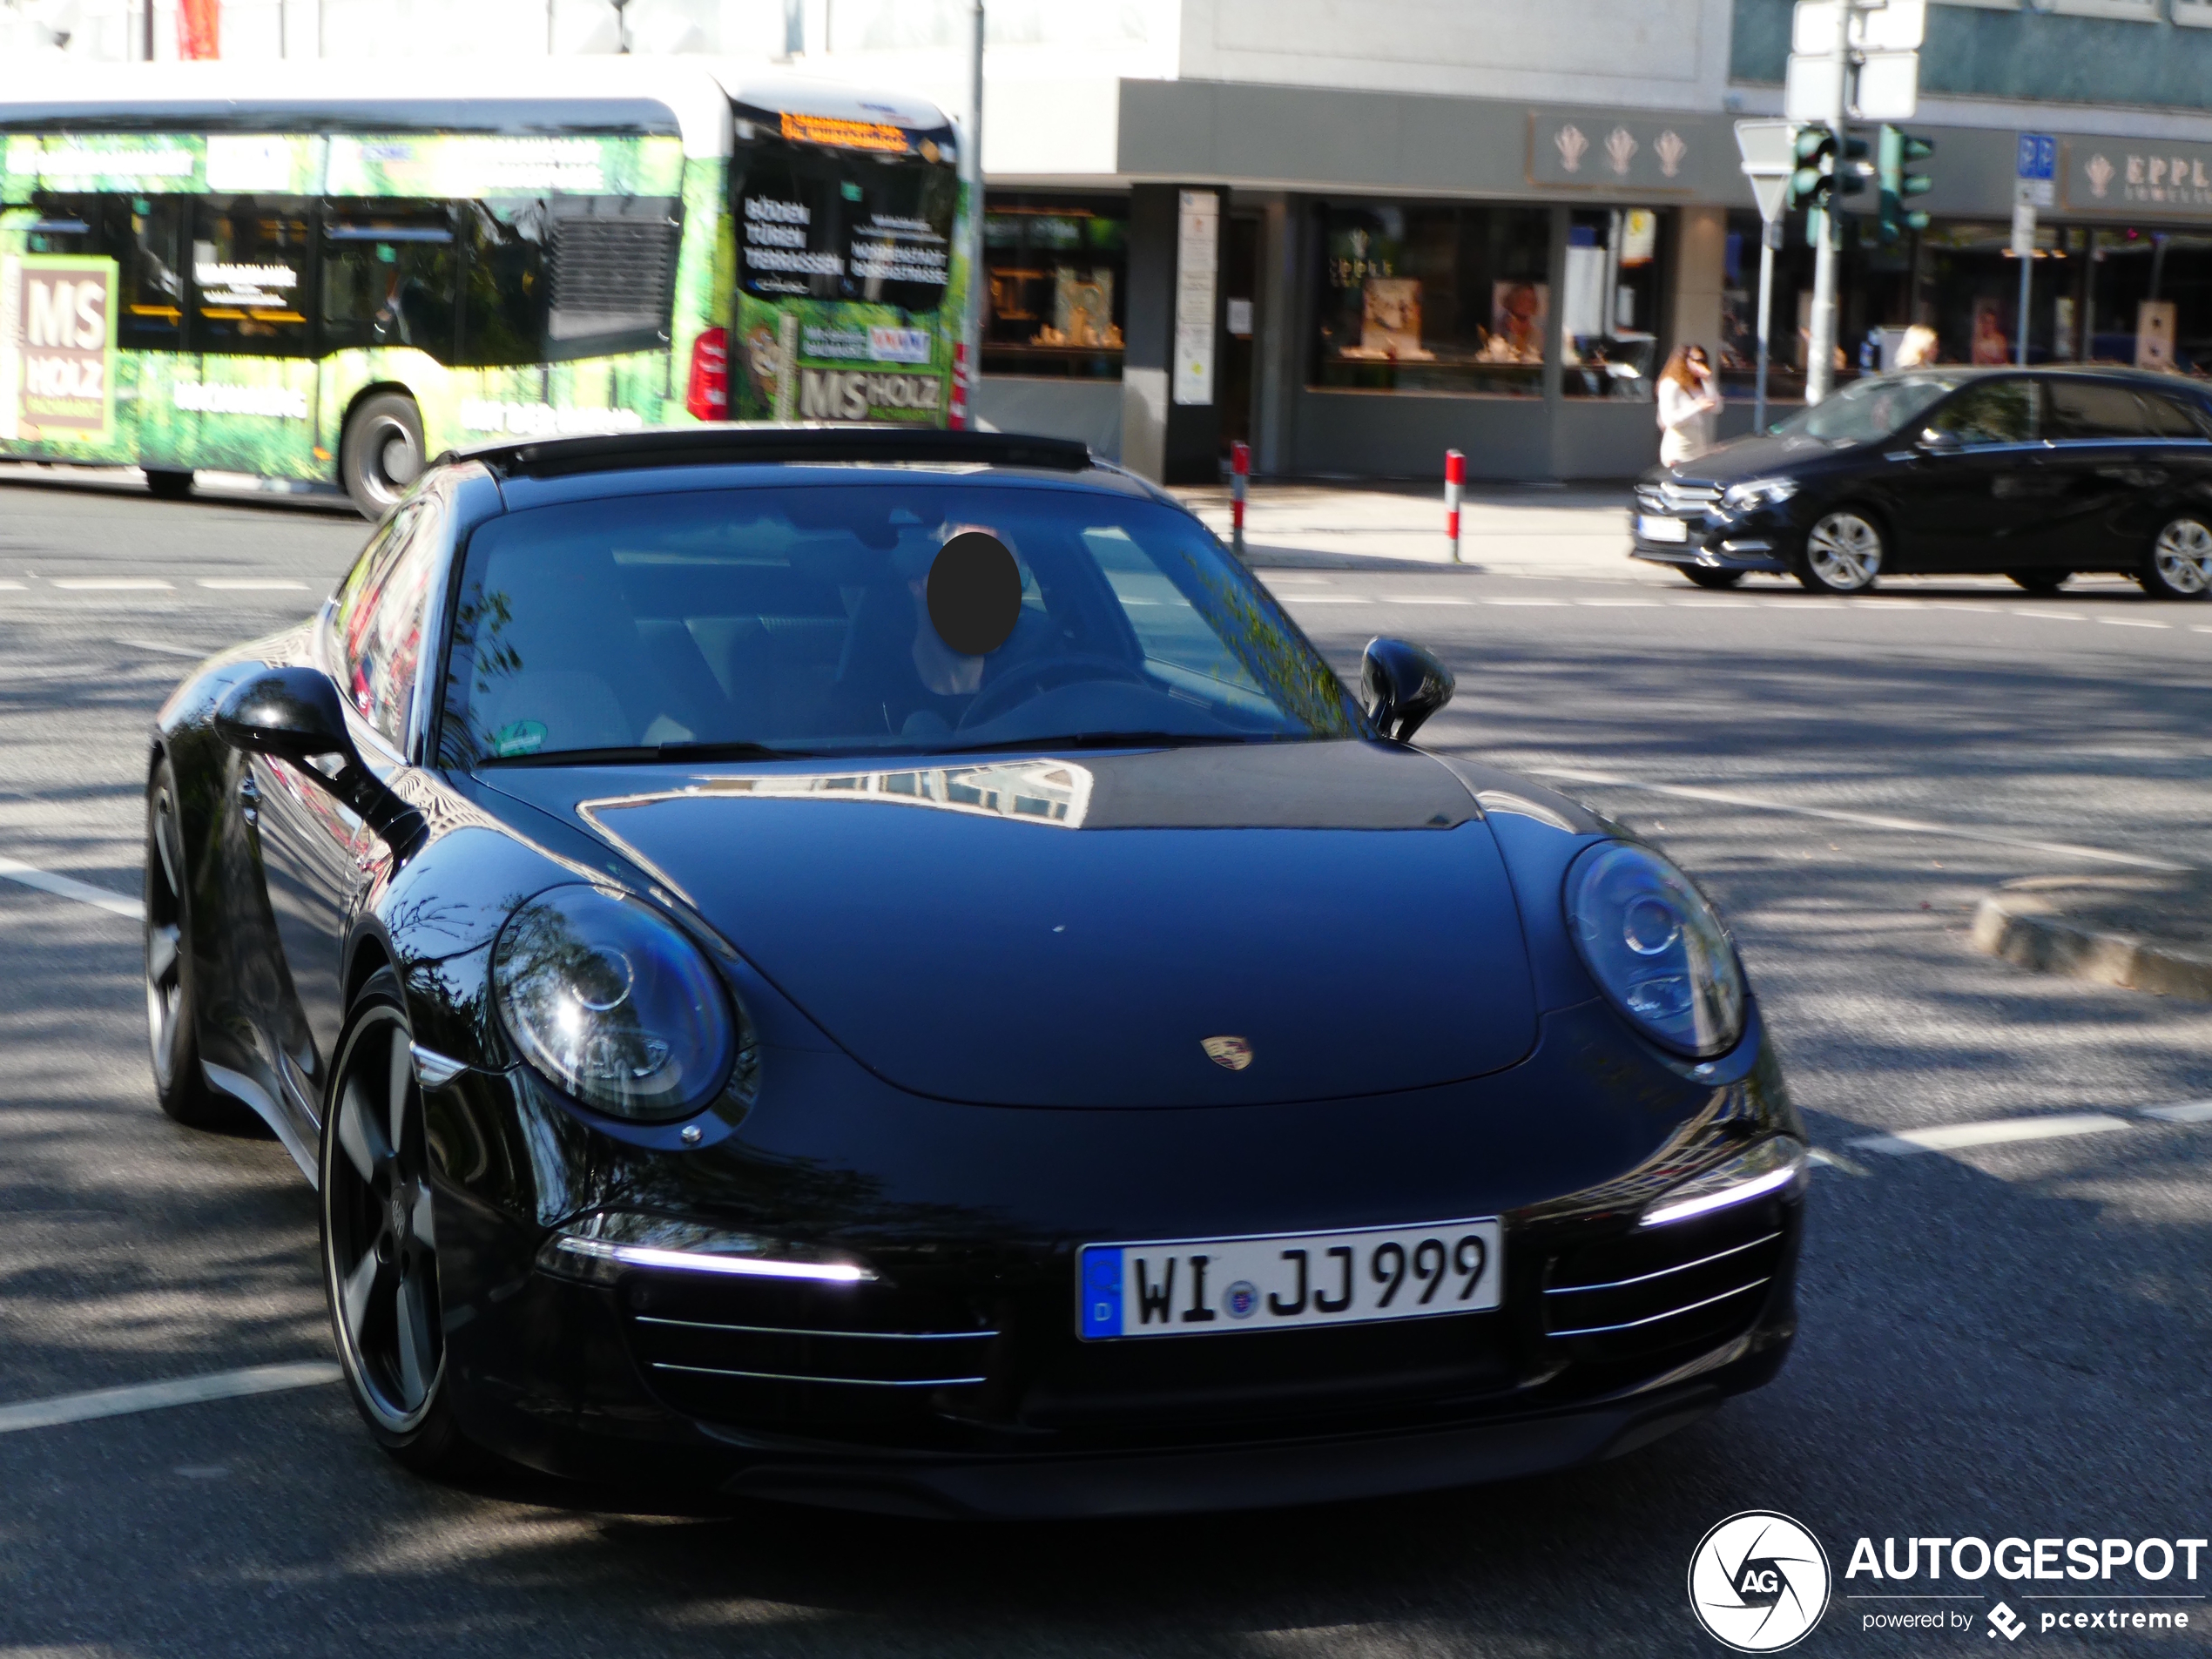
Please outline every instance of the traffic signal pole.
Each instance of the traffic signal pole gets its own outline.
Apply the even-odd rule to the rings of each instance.
[[[1754,433],[1764,433],[1766,421],[1774,255],[1784,229],[1779,217],[1764,222],[1761,246],[1757,344],[1757,348],[1755,393]]]
[[[1808,405],[1824,401],[1832,388],[1837,328],[1836,267],[1840,236],[1839,212],[1843,171],[1846,165],[1847,145],[1842,113],[1849,105],[1851,57],[1839,31],[1833,57],[1835,118],[1826,123],[1834,142],[1836,185],[1821,216],[1816,249],[1815,284],[1810,324],[1805,398]]]

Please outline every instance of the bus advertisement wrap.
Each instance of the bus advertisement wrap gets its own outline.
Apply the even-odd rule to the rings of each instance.
[[[10,347],[5,392],[10,419],[0,434],[20,439],[108,442],[113,427],[114,397],[111,374],[115,329],[116,262],[109,260],[30,256],[0,260],[0,279],[9,290],[0,314],[7,327]]]

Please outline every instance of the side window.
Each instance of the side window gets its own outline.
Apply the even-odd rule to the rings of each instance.
[[[439,516],[434,505],[421,503],[404,511],[383,544],[364,555],[341,597],[336,629],[347,692],[357,711],[395,748],[404,747],[407,723],[420,664],[429,579],[436,561]]]
[[[212,353],[304,356],[310,354],[310,325],[304,308],[310,300],[313,251],[308,218],[301,205],[246,197],[201,198],[194,217],[192,245],[192,347]]]
[[[401,200],[337,199],[324,204],[320,267],[320,318],[324,348],[376,346],[414,347],[426,351],[441,362],[454,361],[458,293],[458,253],[450,210],[442,204]]]
[[[2058,379],[2048,383],[2051,415],[2049,435],[2055,440],[2127,439],[2147,435],[2150,427],[2144,408],[2134,392],[2128,388],[2086,380]]]
[[[545,258],[549,228],[543,204],[534,201],[470,202],[461,208],[466,260],[459,362],[471,366],[531,365],[546,361],[545,332],[548,285]]]
[[[2142,393],[2138,395],[2145,410],[2148,428],[2152,434],[2161,438],[2200,440],[2208,435],[2202,416],[2193,416],[2188,408],[2159,393]]]
[[[121,312],[118,320],[118,343],[127,348],[181,350],[184,344],[185,295],[183,249],[188,197],[120,198]]]
[[[1941,406],[1928,423],[1932,430],[1951,434],[1968,446],[2032,442],[2036,435],[2034,388],[2031,382],[2018,378],[1979,382],[1965,388]]]

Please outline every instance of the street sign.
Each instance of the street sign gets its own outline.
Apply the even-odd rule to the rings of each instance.
[[[1909,119],[1916,116],[1919,53],[1914,50],[1899,51],[1868,51],[1859,54],[1853,78],[1850,111],[1856,119],[1878,122]]]
[[[2013,207],[2012,222],[2011,249],[2015,255],[2024,260],[2032,258],[2035,251],[2037,223],[2037,212],[2034,206],[2026,202],[2017,202]]]
[[[1832,58],[1845,45],[1845,23],[1848,9],[1844,0],[1797,0],[1793,13],[1791,52],[1797,56]]]
[[[1770,225],[1781,217],[1785,210],[1790,178],[1797,165],[1794,145],[1796,126],[1784,119],[1743,119],[1734,124],[1743,171],[1749,181],[1764,221]]]
[[[1842,77],[1834,58],[1792,55],[1788,60],[1785,85],[1784,114],[1795,125],[1833,125],[1844,119]]]
[[[2050,179],[2020,179],[2015,183],[2015,203],[2039,208],[2047,208],[2055,206],[2055,183]]]
[[[1927,0],[1887,0],[1887,3],[1873,9],[1854,8],[1849,21],[1849,45],[1864,51],[1915,51],[1924,44]]]
[[[2056,172],[2057,144],[2054,136],[2047,134],[2021,133],[2018,139],[2015,178],[2025,180],[2054,180]]]

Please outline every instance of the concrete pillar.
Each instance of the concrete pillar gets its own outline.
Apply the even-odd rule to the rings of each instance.
[[[1298,278],[1297,227],[1289,201],[1276,195],[1264,203],[1258,286],[1259,334],[1255,345],[1254,470],[1263,475],[1278,475],[1288,470],[1293,447],[1291,428],[1296,388],[1301,381],[1305,345],[1303,292]]]
[[[1668,289],[1671,298],[1665,343],[1668,348],[1692,342],[1704,346],[1710,359],[1717,363],[1722,335],[1721,326],[1728,215],[1724,207],[1700,206],[1678,209]],[[1782,296],[1777,295],[1778,311]]]
[[[1212,482],[1218,477],[1218,412],[1215,404],[1177,404],[1171,397],[1170,378],[1176,316],[1180,192],[1184,185],[1139,185],[1132,188],[1128,239],[1123,394],[1122,464],[1143,476],[1165,483]],[[1219,233],[1225,238],[1228,219],[1228,192],[1207,185],[1220,196]],[[1215,347],[1217,366],[1223,348],[1217,293]]]

